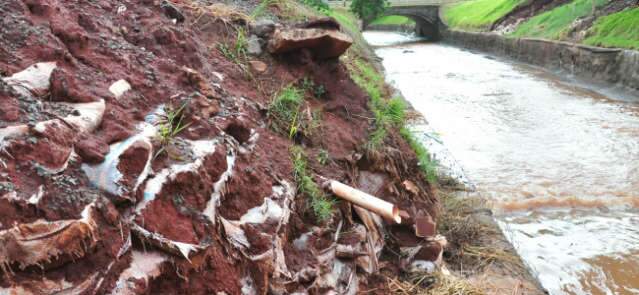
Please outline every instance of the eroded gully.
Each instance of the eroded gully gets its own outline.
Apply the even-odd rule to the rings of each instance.
[[[552,294],[639,294],[639,100],[622,94],[602,95],[541,69],[440,44],[424,43],[401,43],[415,40],[409,36],[384,32],[365,32],[366,39],[377,48],[376,53],[382,58],[388,80],[398,88],[417,111],[423,114],[436,134],[430,134],[443,142],[481,194],[493,203],[496,218],[502,230],[541,284]]]

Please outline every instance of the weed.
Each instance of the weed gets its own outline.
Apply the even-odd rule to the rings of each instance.
[[[298,146],[291,147],[291,154],[293,166],[294,177],[297,184],[298,190],[299,193],[308,197],[309,198],[310,206],[314,214],[319,221],[326,221],[332,216],[334,201],[330,199],[326,196],[308,173],[307,161],[306,156],[302,148]]]
[[[397,127],[401,127],[405,123],[406,115],[405,116],[406,105],[404,101],[400,98],[394,98],[387,101],[381,103],[376,108],[381,112],[380,119]]]
[[[227,60],[234,62],[237,60],[237,56],[235,54],[231,49],[226,43],[218,43],[217,47],[220,52]]]
[[[242,58],[246,58],[247,53],[247,49],[248,43],[245,30],[242,28],[238,28],[237,32],[234,50],[237,56],[241,57]]]
[[[318,154],[317,159],[318,163],[325,166],[328,163],[329,159],[329,154],[327,150],[323,149],[321,149]]]
[[[323,85],[318,85],[313,89],[313,94],[316,95],[314,96],[319,98],[323,97],[326,92],[326,90]]]
[[[366,145],[366,148],[372,150],[376,150],[380,147],[381,147],[387,135],[387,131],[385,127],[383,126],[377,126],[375,130],[372,132]]]
[[[162,147],[156,153],[155,157],[166,151],[166,146],[170,145],[178,134],[185,129],[191,124],[189,123],[183,125],[183,111],[187,104],[188,103],[183,103],[180,107],[176,109],[169,107],[165,107],[165,114],[162,115],[157,128],[158,133],[157,136]]]
[[[311,78],[307,77],[305,77],[302,81],[302,88],[306,91],[307,91],[311,90],[314,86],[315,85],[313,80]]]
[[[311,119],[306,126],[303,131],[304,134],[308,136],[313,134],[319,129],[322,127],[322,111],[321,109],[317,109],[311,113]]]
[[[321,128],[321,110],[317,110],[312,112],[307,108],[305,112],[302,112],[302,107],[304,104],[304,91],[301,89],[292,85],[289,85],[278,92],[269,106],[268,113],[271,120],[271,127],[277,132],[288,135],[290,139],[301,133],[307,136],[314,133],[316,129]]]
[[[416,155],[418,160],[419,166],[426,178],[429,183],[436,183],[437,181],[436,163],[432,160],[430,154],[426,148],[420,143],[416,140],[409,129],[404,127],[400,129],[400,133],[414,151]]]
[[[370,98],[369,106],[375,116],[375,129],[371,134],[368,142],[366,146],[370,149],[377,149],[383,142],[387,134],[388,121],[384,116],[384,111],[382,110],[384,103],[382,96],[383,80],[379,74],[372,65],[360,59],[356,59],[354,62],[347,64],[351,77],[359,87],[366,91]]]
[[[228,60],[236,64],[241,65],[245,64],[247,57],[247,43],[248,43],[245,30],[244,28],[238,28],[236,31],[236,35],[235,40],[231,46],[227,43],[218,43],[217,47],[221,54]]]
[[[272,126],[274,130],[282,133],[286,132],[289,136],[291,138],[302,129],[302,126],[300,118],[300,109],[304,102],[303,92],[299,88],[290,85],[280,90],[269,106],[268,114],[272,121]]]
[[[368,93],[371,100],[369,106],[374,115],[375,121],[375,129],[372,133],[367,144],[367,148],[376,149],[382,144],[388,133],[388,129],[392,127],[399,127],[403,126],[406,117],[405,112],[406,106],[401,98],[395,98],[388,100],[383,98],[384,79],[373,66],[359,59],[353,62],[349,67],[353,80],[363,89]]]
[[[307,77],[305,77],[302,81],[302,89],[307,92],[310,92],[313,96],[317,98],[321,98],[326,92],[326,91],[323,85],[319,85],[314,82],[311,78]]]

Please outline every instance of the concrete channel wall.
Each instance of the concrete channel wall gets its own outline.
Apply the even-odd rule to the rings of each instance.
[[[508,38],[500,35],[489,33],[477,33],[448,30],[443,30],[442,34],[444,42],[450,44],[470,49],[474,49],[511,58],[523,62],[543,67],[552,70],[559,70],[572,75],[587,82],[612,84],[624,87],[634,92],[639,90],[639,51],[595,47],[572,43],[538,39],[516,38]]]
[[[415,32],[415,25],[413,24],[393,25],[391,24],[372,24],[368,26],[367,30],[382,31],[401,32],[410,33]]]

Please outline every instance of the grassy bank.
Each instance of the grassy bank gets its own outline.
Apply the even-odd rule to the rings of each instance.
[[[578,19],[592,14],[592,0],[577,0],[572,2],[555,8],[532,18],[520,25],[512,34],[512,36],[519,37],[531,37],[561,40],[567,35],[572,24]],[[597,8],[607,3],[609,0],[594,0]]]
[[[444,20],[448,26],[458,29],[478,30],[487,29],[495,22],[511,11],[526,0],[472,0],[450,6],[445,9],[443,14]]]
[[[375,25],[399,25],[397,26],[404,25],[414,25],[415,21],[407,17],[401,16],[385,16],[379,18],[375,20],[370,24]]]
[[[589,33],[589,37],[584,42],[585,44],[608,47],[617,47],[639,49],[639,8],[634,8],[606,16],[598,19],[594,24]]]
[[[573,0],[565,4],[533,16],[519,24],[509,36],[514,37],[537,38],[577,42],[595,46],[639,49],[639,8],[628,8],[622,11],[602,16],[595,20],[591,27],[580,27],[581,32],[585,32],[587,37],[582,40],[580,32],[573,32],[576,22],[589,18],[593,13],[593,1],[597,15],[605,14],[610,12],[601,13],[603,9],[609,9],[611,0]],[[476,31],[487,31],[493,24],[501,19],[514,9],[521,5],[527,5],[530,1],[522,0],[472,0],[465,2],[450,5],[444,9],[443,18],[444,22],[451,28],[459,30]]]

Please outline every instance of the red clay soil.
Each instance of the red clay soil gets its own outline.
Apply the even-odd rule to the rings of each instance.
[[[184,22],[173,23],[157,0],[128,1],[0,0],[0,74],[6,78],[38,62],[57,62],[47,94],[22,97],[0,81],[0,128],[51,119],[60,124],[43,134],[30,129],[28,134],[0,140],[0,248],[7,247],[3,232],[21,224],[84,220],[83,209],[90,204],[96,208],[95,234],[90,238],[78,232],[71,233],[68,240],[88,244],[83,250],[67,254],[62,244],[62,254],[21,270],[16,260],[5,267],[0,249],[0,293],[6,290],[27,294],[62,292],[51,285],[63,279],[75,286],[78,294],[110,294],[119,279],[132,264],[132,249],[167,254],[157,277],[132,277],[125,280],[137,294],[217,294],[268,293],[278,279],[271,276],[278,270],[272,260],[248,258],[273,250],[276,238],[281,241],[286,265],[292,274],[308,266],[324,274],[333,268],[329,265],[318,266],[318,255],[331,248],[339,223],[343,234],[363,225],[347,203],[339,202],[331,219],[320,223],[311,212],[305,195],[292,198],[290,216],[284,223],[245,224],[240,226],[250,246],[245,252],[232,243],[220,220],[238,221],[248,210],[262,205],[283,182],[295,187],[289,149],[296,143],[304,147],[313,176],[321,176],[357,186],[360,169],[382,174],[385,180],[378,197],[394,202],[411,214],[437,216],[438,203],[433,189],[421,176],[413,150],[393,132],[380,152],[367,153],[363,148],[373,127],[366,94],[349,78],[346,68],[336,60],[317,60],[305,49],[285,55],[254,57],[267,64],[267,72],[247,74],[244,68],[226,59],[214,45],[234,40],[232,27],[211,17],[210,26],[193,25],[197,12],[185,6],[199,1],[176,1],[175,7],[186,17]],[[101,163],[112,145],[140,132],[137,127],[162,104],[176,106],[187,104],[182,118],[189,127],[177,136],[174,149],[153,158],[152,172],[127,201],[101,190],[89,181],[82,167]],[[307,92],[305,108],[321,113],[321,127],[311,133],[293,137],[270,130],[267,108],[274,94],[286,84],[300,85],[306,76],[327,91],[319,98]],[[82,135],[58,118],[66,116],[59,104],[103,100],[107,106],[98,129]],[[429,243],[411,235],[412,223],[388,228],[391,234],[381,258],[393,274],[397,275],[399,258],[393,252],[398,246]],[[122,174],[121,185],[131,190],[146,164],[149,150],[133,147],[120,156],[117,170]],[[204,246],[184,257],[135,236],[131,248],[127,248],[131,222],[171,241]],[[182,171],[167,180],[154,198],[139,213],[134,209],[146,198],[145,187],[162,169],[183,167],[201,159],[202,165],[191,171]],[[312,283],[320,280],[320,273],[309,273],[282,285],[286,292],[305,291],[315,294],[327,290]],[[190,140],[217,141],[215,152],[198,159],[180,145]],[[227,168],[229,154],[235,159],[230,178],[225,184],[212,217],[204,212]],[[376,294],[385,294],[383,276],[357,271],[361,291],[380,287]],[[125,79],[132,88],[117,99],[108,89],[115,81]],[[417,195],[404,189],[401,183],[408,179],[420,189]],[[328,151],[329,161],[321,165],[316,159],[322,150]],[[297,247],[293,243],[303,235],[310,235],[305,247]],[[67,167],[57,172],[47,168],[60,167],[72,155]],[[339,239],[356,246],[362,238]],[[430,259],[439,249],[419,254]],[[342,260],[355,269],[355,258]],[[154,153],[160,146],[154,138]],[[47,287],[38,284],[47,280]]]

